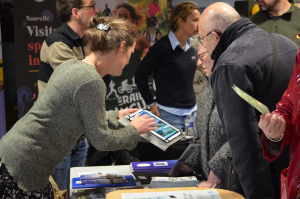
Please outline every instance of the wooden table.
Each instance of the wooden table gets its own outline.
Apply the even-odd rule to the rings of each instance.
[[[122,193],[133,193],[152,192],[158,192],[175,191],[194,190],[208,190],[211,188],[206,188],[188,187],[177,188],[179,187],[175,188],[162,188],[144,189],[136,189],[120,190],[111,192],[107,194],[106,199],[122,199]],[[216,189],[221,197],[223,199],[244,199],[244,197],[237,193],[231,191],[220,189]]]

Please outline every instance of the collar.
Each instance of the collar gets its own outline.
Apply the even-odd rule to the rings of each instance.
[[[288,11],[286,11],[283,15],[288,13],[292,13],[294,11],[295,7],[295,6],[294,2],[291,2],[291,5]]]
[[[76,40],[81,39],[77,33],[69,26],[68,25],[67,23],[63,22],[61,26],[61,27],[68,37],[69,37],[73,40]]]
[[[287,14],[292,14],[294,12],[295,6],[294,2],[290,2],[291,4],[290,8],[284,13],[279,17],[282,18],[282,16],[286,15]],[[266,11],[259,11],[263,13],[264,13],[270,17],[272,18],[275,17],[271,15]]]
[[[212,59],[214,60],[214,65],[213,63],[212,71],[213,71],[218,60],[221,55],[230,45],[240,34],[237,32],[240,30],[245,26],[252,24],[254,28],[255,27],[256,27],[249,19],[245,17],[246,18],[242,18],[232,24],[225,30],[220,39],[217,45],[212,53],[211,58]]]
[[[172,30],[171,29],[168,35],[173,51],[175,50],[175,48],[179,45],[180,48],[185,52],[192,46],[193,40],[192,38],[189,38],[186,43],[185,47],[183,50],[182,46],[178,40],[176,36]]]

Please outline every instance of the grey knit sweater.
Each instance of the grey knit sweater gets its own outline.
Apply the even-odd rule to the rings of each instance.
[[[0,141],[0,159],[16,182],[21,189],[29,191],[45,188],[49,182],[49,177],[54,171],[56,167],[67,155],[71,150],[80,136],[85,132],[91,143],[96,149],[104,151],[110,151],[122,149],[133,149],[138,143],[139,135],[135,126],[129,125],[124,128],[119,129],[118,118],[118,111],[105,112],[105,101],[106,87],[101,77],[94,66],[85,63],[75,58],[73,58],[61,64],[54,72],[49,81],[47,86],[29,112],[21,119],[13,127]]]
[[[215,103],[213,99],[213,94],[210,83],[207,80],[201,91],[197,106],[198,106],[196,118],[196,127],[199,138],[200,146],[186,159],[184,163],[196,171],[200,171],[206,180],[209,175],[210,169],[219,179],[223,180],[225,179],[224,172],[227,157],[231,156],[231,155],[226,135],[221,123],[219,117]]]

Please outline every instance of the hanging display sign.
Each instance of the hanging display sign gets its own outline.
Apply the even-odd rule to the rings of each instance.
[[[24,1],[14,1],[14,16],[15,42],[15,48],[16,58],[15,62],[16,66],[17,91],[18,109],[18,117],[20,118],[28,112],[28,111],[33,105],[37,98],[38,91],[37,86],[38,73],[40,62],[40,51],[42,44],[46,37],[52,33],[61,23],[56,13],[55,1],[37,0],[28,0]]]
[[[121,76],[117,77],[113,77],[107,89],[106,104],[107,110],[118,110],[126,108],[141,108],[145,109],[148,108],[136,85],[134,76],[136,69],[150,47],[163,36],[168,34],[168,21],[164,21],[164,16],[167,20],[172,9],[170,10],[167,4],[167,0],[161,0],[154,6],[152,0],[142,0],[138,1],[134,0],[120,1],[115,1],[95,0],[96,4],[100,11],[99,16],[111,16],[115,18],[123,18],[133,23],[138,33],[138,35],[134,52],[131,56],[129,63],[124,68]],[[155,83],[151,74],[148,79],[149,88],[153,96],[155,97]],[[147,19],[147,9],[153,17]]]

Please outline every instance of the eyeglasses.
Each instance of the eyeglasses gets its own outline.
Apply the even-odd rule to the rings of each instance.
[[[79,9],[87,7],[89,7],[93,8],[93,12],[95,10],[96,4],[95,2],[94,5],[90,6],[86,6],[76,7]]]
[[[213,31],[215,32],[220,36],[223,34],[218,30],[213,30],[211,31],[203,37],[201,38],[199,35],[198,40],[203,46],[205,42],[204,39],[204,38],[211,34]]]
[[[197,63],[200,59],[202,63],[203,61],[204,55],[209,52],[207,51],[205,52],[204,52],[200,54],[197,55]]]

